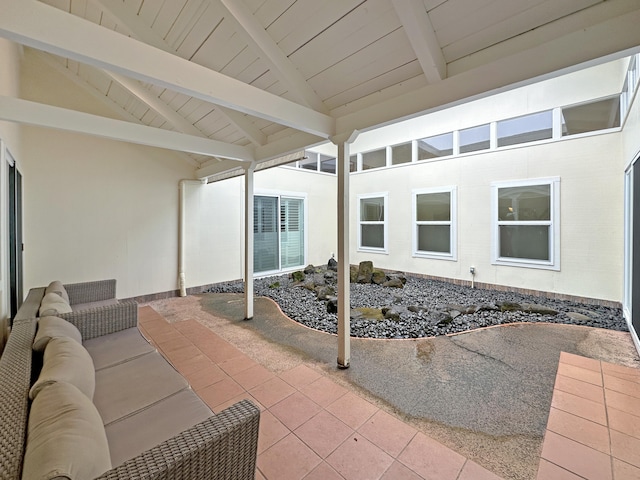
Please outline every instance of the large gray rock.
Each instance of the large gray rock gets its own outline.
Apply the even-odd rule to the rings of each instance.
[[[522,304],[522,311],[529,313],[548,315],[557,315],[559,312],[549,307],[537,304]]]
[[[316,268],[311,264],[307,266],[306,266],[304,270],[304,273],[307,274],[314,274],[316,270]]]
[[[386,282],[387,280],[387,276],[385,272],[379,269],[374,269],[372,273],[371,283],[375,284],[380,285]]]
[[[373,272],[373,261],[362,261],[359,265],[358,270],[357,283],[366,284],[371,283]]]
[[[338,265],[337,261],[332,257],[333,258],[330,258],[327,264],[327,266],[328,270],[335,271],[337,271]]]
[[[384,287],[399,288],[403,288],[404,286],[403,282],[398,278],[394,278],[389,280],[382,284]]]
[[[326,306],[327,308],[327,312],[330,313],[337,314],[338,312],[338,301],[337,297],[331,297],[327,302]]]
[[[317,295],[317,299],[320,300],[327,300],[331,297],[335,297],[335,290],[330,286],[320,286],[315,289]]]
[[[350,283],[356,283],[358,278],[358,267],[352,265],[351,267],[350,265]]]

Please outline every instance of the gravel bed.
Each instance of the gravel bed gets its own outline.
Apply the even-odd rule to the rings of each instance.
[[[351,308],[365,307],[378,308],[393,306],[402,312],[399,319],[372,320],[364,318],[351,318],[351,336],[373,338],[420,338],[462,332],[482,327],[519,322],[542,322],[581,325],[621,331],[629,331],[621,309],[545,298],[516,293],[465,287],[444,282],[407,276],[407,281],[404,288],[392,288],[374,284],[351,284]],[[309,327],[330,333],[337,333],[337,315],[327,312],[326,301],[317,300],[315,293],[292,281],[287,274],[255,280],[255,295],[268,297],[277,302],[284,313],[294,320]],[[438,323],[434,318],[434,313],[447,309],[449,304],[498,306],[505,302],[521,304],[526,303],[540,305],[554,309],[559,314],[553,315],[514,311],[488,310],[460,314],[446,324]],[[214,293],[242,293],[245,289],[240,281],[215,285],[208,291]],[[426,307],[417,313],[406,310],[410,306]]]

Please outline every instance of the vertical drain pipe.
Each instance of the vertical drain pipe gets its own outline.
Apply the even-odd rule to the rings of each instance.
[[[186,231],[186,185],[207,185],[207,178],[199,180],[190,180],[184,179],[179,181],[179,241],[178,250],[179,248],[178,265],[179,273],[178,280],[179,294],[182,298],[187,295],[186,290],[185,267],[186,247],[185,243]]]

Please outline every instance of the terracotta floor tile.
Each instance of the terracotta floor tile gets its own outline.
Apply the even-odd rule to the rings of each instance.
[[[393,462],[393,458],[389,456],[376,446],[360,435],[356,434],[351,436],[330,455],[326,460],[336,471],[348,480],[362,480],[379,479]]]
[[[610,454],[609,439],[609,431],[607,427],[552,407],[549,414],[547,429],[558,434],[576,441],[606,454]]]
[[[337,384],[327,377],[323,376],[299,390],[321,406],[326,407],[348,392],[345,388]]]
[[[397,459],[427,480],[453,480],[457,479],[466,461],[466,458],[445,446],[421,433],[418,433],[400,455]]]
[[[261,412],[260,419],[258,442],[258,454],[259,454],[271,447],[290,433],[290,430],[285,426],[272,414],[268,411]]]
[[[592,370],[596,372],[601,372],[601,361],[565,352],[561,352],[560,355],[559,362],[562,363],[571,365],[586,369]]]
[[[613,462],[614,480],[636,480],[640,479],[640,469],[634,466],[615,458],[614,457]]]
[[[218,364],[220,368],[230,375],[234,375],[237,373],[241,372],[259,364],[249,357],[243,354],[242,354]]]
[[[227,401],[216,406],[213,413],[218,413],[232,405],[244,399],[251,400],[260,410],[262,412],[266,411],[266,408],[262,405],[253,397],[247,392],[244,392],[232,398]]]
[[[323,375],[305,365],[299,365],[289,370],[284,372],[279,375],[282,379],[294,387],[300,389],[318,379]]]
[[[379,410],[376,406],[358,396],[353,393],[349,392],[325,408],[330,412],[350,427],[356,429],[363,425],[369,418]]]
[[[331,453],[350,436],[354,434],[354,430],[346,425],[330,413],[322,409],[318,414],[307,421],[293,432],[319,456],[324,459]]]
[[[260,471],[256,468],[255,476],[255,480],[266,480],[264,476],[260,473]]]
[[[537,475],[537,480],[584,480],[583,478],[556,465],[541,458]]]
[[[640,383],[640,369],[602,362],[602,370],[605,375],[609,375],[631,381],[638,383]]]
[[[203,389],[208,386],[227,378],[226,374],[214,364],[212,364],[207,367],[186,375],[187,380],[193,389],[197,391]]]
[[[467,460],[457,480],[503,480],[499,476],[470,460]]]
[[[138,321],[142,323],[148,322],[155,319],[160,319],[166,322],[162,316],[155,310],[151,306],[145,305],[147,306],[139,306],[138,311]]]
[[[209,358],[204,355],[202,353],[180,361],[174,361],[173,363],[176,369],[183,375],[187,375],[215,365]]]
[[[205,326],[201,324],[195,319],[186,319],[179,321],[172,324],[176,330],[180,331],[184,335],[188,337],[201,335],[204,334],[208,335],[212,332]]]
[[[300,392],[295,392],[275,405],[270,407],[270,411],[286,425],[289,429],[294,430],[319,413],[323,409],[321,407]]]
[[[250,390],[249,393],[267,408],[269,408],[295,392],[295,389],[278,377],[275,377]]]
[[[559,409],[606,426],[607,424],[606,417],[606,413],[604,405],[559,390],[555,390],[552,399],[552,406]]]
[[[257,461],[258,468],[267,480],[298,480],[303,478],[321,463],[321,459],[299,439],[294,434],[289,434],[283,439],[259,455]]]
[[[308,475],[303,480],[344,480],[344,477],[343,477],[333,469],[330,465],[323,461]]]
[[[545,435],[541,457],[571,472],[590,480],[612,480],[611,463],[610,456],[584,445],[547,430]]]
[[[640,417],[640,399],[614,391],[605,389],[606,407],[611,407]]]
[[[626,434],[635,438],[640,439],[640,417],[609,407],[607,411],[609,424],[610,428]]]
[[[604,392],[602,387],[561,375],[557,375],[554,388],[559,390],[579,396],[583,398],[603,404],[604,402]]]
[[[152,330],[150,331],[145,328],[145,331],[150,335],[156,345],[169,346],[170,343],[176,340],[182,341],[183,342],[188,340],[173,328],[169,326],[164,326],[157,330]]]
[[[243,393],[244,389],[230,378],[226,378],[216,383],[196,391],[198,395],[212,410],[216,411],[216,407]]]
[[[640,398],[640,384],[635,382],[626,380],[608,375],[605,375],[605,388],[611,390],[631,396],[638,398]]]
[[[230,376],[238,383],[247,390],[259,385],[272,378],[276,375],[261,365],[257,365]]]
[[[201,351],[196,347],[191,344],[190,345],[169,351],[165,351],[161,345],[161,351],[164,356],[174,365],[190,360],[201,355]]]
[[[640,469],[640,440],[615,430],[610,430],[611,440],[611,448],[612,456],[632,465]]]
[[[414,428],[386,412],[380,409],[362,425],[358,430],[360,434],[381,448],[392,456],[396,458],[415,436],[417,432]]]
[[[601,386],[603,385],[602,380],[602,376],[601,372],[597,372],[592,370],[579,367],[563,363],[559,363],[557,374],[562,375],[596,385]]]
[[[422,480],[422,478],[417,474],[401,463],[396,460],[392,464],[383,475],[380,480]]]
[[[245,355],[234,346],[227,343],[225,344],[216,342],[216,344],[201,344],[197,347],[215,363],[219,364],[243,355]]]

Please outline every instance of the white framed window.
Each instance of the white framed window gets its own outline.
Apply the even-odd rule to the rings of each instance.
[[[493,226],[492,245],[492,264],[560,270],[559,252],[560,248],[560,177],[506,182],[495,182],[491,184],[492,196],[492,222]]]
[[[306,257],[306,196],[294,194],[276,194],[268,192],[258,192],[254,197],[254,271],[256,275],[262,275],[299,268],[305,265]]]
[[[379,253],[387,253],[388,239],[388,230],[387,226],[388,212],[388,193],[381,193],[362,195],[358,195],[358,250]]]
[[[436,188],[420,189],[412,191],[413,207],[413,255],[417,257],[432,258],[450,260],[457,260],[456,242],[457,232],[456,214],[457,190],[455,186]]]

